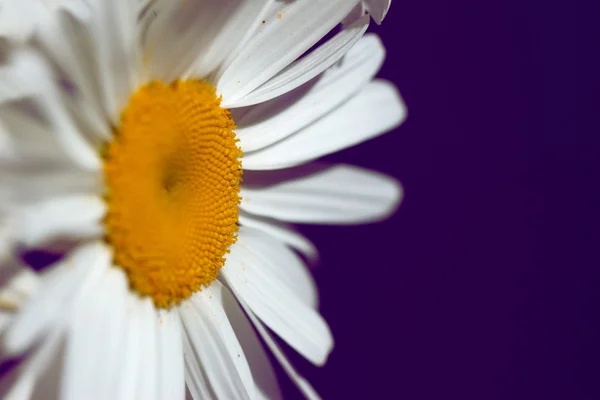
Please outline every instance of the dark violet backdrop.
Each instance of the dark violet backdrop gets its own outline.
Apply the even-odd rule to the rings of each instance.
[[[598,146],[597,122],[577,116],[598,106],[598,41],[587,47],[599,14],[596,10],[577,9],[574,2],[450,0],[395,1],[383,26],[370,29],[381,36],[389,54],[379,76],[397,83],[409,108],[409,119],[398,131],[327,158],[331,161],[353,163],[393,175],[403,183],[407,196],[398,213],[385,223],[355,227],[300,227],[321,249],[322,263],[315,273],[321,291],[321,310],[333,330],[337,345],[326,366],[320,370],[293,356],[295,362],[325,399],[361,398],[366,399],[600,399],[598,261],[590,259],[599,238],[594,208],[598,201],[598,170],[593,162]],[[288,380],[283,381],[286,398],[300,398]],[[583,65],[595,74],[583,79],[579,67]]]

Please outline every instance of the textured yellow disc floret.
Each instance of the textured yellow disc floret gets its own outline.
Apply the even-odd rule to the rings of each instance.
[[[121,124],[105,151],[104,171],[107,189],[106,239],[114,248],[114,263],[126,271],[131,287],[143,296],[150,296],[157,307],[166,308],[179,302],[215,279],[224,262],[224,255],[236,238],[241,170],[241,153],[234,132],[235,126],[228,111],[221,108],[215,89],[205,82],[190,80],[167,85],[155,82],[143,86],[132,96],[121,117]]]

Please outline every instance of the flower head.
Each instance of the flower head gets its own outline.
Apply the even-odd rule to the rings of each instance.
[[[311,362],[322,366],[334,344],[329,328],[318,312],[315,284],[300,255],[315,256],[311,243],[283,223],[358,223],[383,219],[397,207],[402,191],[393,179],[347,165],[302,164],[386,132],[402,122],[406,111],[393,85],[374,79],[385,55],[378,37],[364,34],[370,22],[365,7],[381,22],[390,1],[317,0],[157,0],[140,7],[137,0],[73,0],[41,5],[27,35],[7,35],[0,78],[0,226],[5,237],[0,269],[13,276],[0,295],[0,309],[12,315],[2,323],[4,352],[13,356],[31,350],[19,369],[11,394],[32,392],[57,364],[62,367],[58,393],[65,398],[177,399],[185,396],[184,378],[192,398],[279,398],[278,386],[250,322],[306,396],[317,395],[286,360],[265,325]],[[21,248],[66,248],[65,257],[39,276],[18,264],[16,253]],[[343,21],[343,29],[319,47],[310,48]],[[24,290],[31,299],[26,303],[13,294]]]

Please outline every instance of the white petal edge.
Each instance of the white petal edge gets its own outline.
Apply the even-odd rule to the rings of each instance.
[[[333,110],[351,97],[373,78],[380,68],[385,58],[385,50],[379,38],[373,34],[367,34],[358,41],[346,54],[340,63],[331,67],[321,75],[313,80],[289,93],[265,103],[250,107],[241,117],[236,119],[237,130],[236,134],[240,139],[241,148],[245,152],[256,151],[273,144],[307,126]]]
[[[213,393],[217,398],[236,399],[253,399],[255,391],[254,382],[244,353],[223,309],[223,301],[224,291],[220,282],[214,281],[211,286],[204,288],[182,303],[178,308],[183,324],[185,336],[184,345],[186,367],[189,371],[186,376],[196,381],[188,382],[188,387],[194,396],[203,393]]]
[[[230,104],[225,101],[221,107],[228,108],[244,107],[265,102],[288,92],[304,84],[330,67],[340,60],[357,42],[362,37],[369,25],[370,17],[363,16],[329,40],[301,59],[297,60],[259,87],[241,99]]]
[[[391,5],[391,0],[363,0],[367,10],[368,10],[372,17],[379,26],[384,19]]]
[[[346,16],[358,2],[358,0],[298,0],[288,4],[278,4],[279,10],[265,18],[265,22],[232,61],[216,77],[217,92],[223,96],[224,104],[233,104],[264,83],[296,59],[317,42]]]
[[[225,265],[222,269],[222,274],[238,299],[243,299],[265,324],[292,347],[315,365],[323,365],[333,347],[333,340],[328,325],[318,312],[305,303],[294,293],[290,290],[282,280],[272,274],[273,269],[277,266],[265,266],[269,261],[269,253],[260,258],[247,247],[242,245],[243,233],[241,228],[239,242],[231,246]]]
[[[386,218],[396,210],[403,197],[403,190],[399,183],[391,177],[358,167],[343,164],[333,166],[301,177],[270,186],[259,188],[242,187],[240,208],[249,213],[288,222],[330,224],[352,224],[372,222]],[[284,176],[287,171],[277,171]]]
[[[271,146],[245,155],[242,163],[243,169],[256,170],[265,170],[286,168],[302,164],[328,154],[350,147],[385,133],[399,126],[407,116],[406,108],[394,85],[385,81],[375,80],[367,85],[352,98],[334,111],[312,124],[291,136]]]
[[[244,300],[240,299],[240,304],[264,341],[284,370],[308,400],[319,400],[321,398],[308,381],[297,372],[260,320],[253,312],[251,308]]]

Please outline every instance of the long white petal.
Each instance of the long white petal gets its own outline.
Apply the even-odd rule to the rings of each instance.
[[[243,186],[240,194],[242,198],[240,206],[243,211],[288,222],[305,223],[338,224],[351,224],[371,222],[386,218],[396,209],[402,199],[403,191],[398,182],[391,178],[375,172],[349,165],[338,165],[322,169],[288,180],[274,179],[283,183],[253,187],[249,185]],[[293,177],[293,171],[277,171],[275,175],[283,177],[287,174]],[[248,184],[252,179],[252,174],[246,174],[245,179]]]
[[[243,246],[244,237],[241,231],[239,242],[232,246],[225,265],[222,269],[224,277],[238,298],[243,299],[258,316],[276,333],[292,347],[313,363],[319,365],[324,364],[330,351],[333,347],[333,339],[326,322],[317,311],[307,304],[290,289],[289,284],[272,273],[277,268],[277,264],[270,265],[271,260],[272,254],[268,253],[260,255],[252,251],[250,246]],[[275,255],[272,259],[277,260],[283,259],[279,255]],[[291,263],[295,261],[289,256],[287,262]]]
[[[140,355],[139,359],[137,389],[138,398],[146,400],[163,400],[158,397],[159,389],[159,374],[160,366],[158,365],[160,354],[159,355],[158,332],[158,317],[157,312],[152,302],[149,298],[145,298],[142,302],[140,312],[141,330],[143,333],[140,338]]]
[[[217,79],[217,89],[227,104],[232,104],[245,96],[268,80],[296,59],[312,46],[344,18],[359,0],[298,0],[291,3],[277,3],[277,10],[266,18],[264,23],[231,63],[226,67]]]
[[[340,63],[330,68],[317,78],[293,91],[270,101],[243,110],[244,114],[236,119],[236,109],[233,114],[237,125],[236,135],[240,138],[242,150],[247,153],[266,147],[281,140],[307,126],[333,110],[352,96],[373,78],[381,66],[385,57],[385,50],[377,35],[367,34],[350,49]]]
[[[255,387],[248,364],[238,340],[223,309],[223,298],[228,295],[223,289],[219,281],[215,281],[208,287],[202,289],[180,305],[179,310],[187,337],[186,352],[191,351],[194,356],[185,355],[186,367],[193,372],[187,376],[193,378],[200,376],[199,382],[187,382],[193,395],[196,395],[192,388],[199,387],[198,393],[213,392],[217,398],[232,399],[250,399],[254,397]],[[201,370],[195,365],[189,365],[193,362],[199,362]],[[200,387],[209,384],[210,388]]]
[[[406,109],[395,87],[388,82],[376,80],[365,86],[357,95],[328,115],[293,135],[267,148],[245,155],[243,161],[243,168],[253,170],[264,170],[285,168],[298,165],[328,154],[350,147],[380,135],[393,129],[402,123],[406,116]]]
[[[139,380],[145,380],[145,377],[140,376],[140,363],[145,353],[142,348],[143,338],[147,333],[142,330],[143,302],[136,295],[127,295],[126,314],[124,337],[120,346],[120,356],[122,360],[119,377],[115,385],[115,392],[113,398],[117,400],[125,400],[137,398],[137,385]],[[145,363],[157,362],[155,360],[143,359]]]
[[[158,399],[164,399],[183,400],[185,396],[184,365],[184,358],[182,342],[182,328],[179,314],[175,309],[169,310],[159,310],[158,329],[159,358],[158,362],[160,370],[158,377],[159,386]]]
[[[289,92],[312,79],[340,60],[357,41],[361,38],[368,27],[370,19],[367,15],[347,27],[331,39],[304,57],[292,63],[268,81],[241,99],[233,103],[224,102],[222,106],[226,108],[243,107],[264,102]]]

